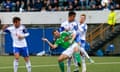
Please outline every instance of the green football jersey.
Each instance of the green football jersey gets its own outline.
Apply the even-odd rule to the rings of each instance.
[[[67,32],[63,32],[59,35],[61,36],[55,41],[55,45],[59,46],[59,45],[66,49],[67,48],[72,44],[69,42],[71,39],[71,33]],[[65,38],[69,38],[68,39],[66,42]]]

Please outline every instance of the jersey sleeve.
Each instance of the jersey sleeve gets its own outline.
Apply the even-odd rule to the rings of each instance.
[[[62,27],[63,31],[67,30],[67,32],[70,28],[66,20],[65,23],[64,21],[61,25],[61,29]]]
[[[8,33],[12,33],[9,31],[11,31],[11,27],[7,27],[4,31],[4,32]]]
[[[62,40],[60,38],[56,40],[54,44],[55,45],[58,47],[62,42],[61,43]]]
[[[81,32],[86,32],[87,30],[87,25],[85,24],[86,25],[82,25],[80,29]]]
[[[23,28],[23,32],[25,37],[29,36],[29,33],[25,27],[24,25]]]
[[[61,27],[57,30],[60,32],[64,31],[66,29],[63,27]]]
[[[64,27],[65,22],[63,22],[62,24],[61,22],[61,27]]]

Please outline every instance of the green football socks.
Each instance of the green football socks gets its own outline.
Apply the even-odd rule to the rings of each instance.
[[[79,52],[75,52],[74,55],[74,56],[78,63],[82,62],[81,61],[80,53]]]
[[[65,72],[64,69],[64,62],[59,62],[59,65],[61,72]]]

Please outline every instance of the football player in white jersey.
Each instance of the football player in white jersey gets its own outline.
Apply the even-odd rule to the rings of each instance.
[[[68,20],[64,21],[61,25],[60,30],[61,32],[65,30],[71,32],[73,35],[71,43],[74,39],[75,41],[76,36],[76,32],[74,28],[75,27],[78,25],[78,22],[76,21],[75,20],[76,13],[71,11],[71,12],[68,13]],[[67,68],[67,72],[71,72],[70,67],[71,63],[71,59],[68,59]],[[76,67],[75,70],[76,72],[79,71],[78,65],[76,63],[75,66]],[[81,61],[77,62],[77,63],[81,63],[79,62]],[[79,52],[78,54],[80,54]],[[73,57],[74,57],[74,56],[73,55]]]
[[[29,37],[29,34],[26,29],[25,26],[21,25],[20,21],[22,20],[18,17],[14,17],[13,20],[13,25],[11,26],[4,25],[2,28],[2,31],[4,31],[8,33],[10,33],[11,37],[12,37],[13,43],[12,42],[13,46],[13,48],[14,58],[15,56],[13,64],[14,72],[17,72],[19,63],[19,58],[21,54],[23,56],[26,63],[27,72],[31,72],[31,63],[29,57],[28,49],[26,39],[25,39],[28,35]]]
[[[80,22],[77,27],[78,27],[76,31],[78,35],[77,40],[81,47],[80,49],[82,56],[81,54],[82,67],[82,72],[86,72],[86,66],[85,61],[85,57],[87,57],[90,63],[94,63],[94,62],[89,56],[85,50],[86,37],[87,29],[88,28],[86,22],[85,24],[86,19],[86,15],[85,14],[81,14],[80,17]]]
[[[75,22],[76,13],[74,12],[69,12],[68,16],[68,20],[64,21],[61,25],[61,29],[60,27],[61,31],[61,32],[65,30],[71,32],[72,32],[73,36],[74,35],[72,39],[73,41],[75,39],[76,35],[76,33],[74,29],[73,28],[76,24],[77,26],[76,20]]]
[[[85,24],[86,16],[87,15],[83,14],[80,16],[80,23],[76,22],[78,21],[73,20],[73,21],[69,23],[70,22],[66,21],[61,24],[61,28],[65,30],[71,31],[72,32],[73,31],[76,35],[74,39],[80,44],[80,52],[81,52],[83,56],[82,57],[82,72],[86,72],[86,66],[85,61],[85,57],[87,57],[90,62],[93,63],[95,62],[88,56],[88,55],[84,48],[85,48],[86,36],[87,28],[87,24]],[[71,59],[69,59],[68,62],[68,69],[69,71],[68,72],[70,71],[70,65]],[[75,62],[74,62],[76,67],[78,67],[77,63]],[[78,68],[76,68],[75,72],[79,71],[78,70]],[[73,57],[74,61],[75,61],[75,60]],[[69,21],[69,18],[68,19]]]

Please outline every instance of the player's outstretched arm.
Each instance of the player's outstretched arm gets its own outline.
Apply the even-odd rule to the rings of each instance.
[[[1,30],[3,31],[10,25],[5,25],[7,24],[3,25]]]
[[[48,43],[50,47],[54,49],[58,47],[57,46],[53,44],[46,38],[42,38],[42,40]]]
[[[1,34],[5,32],[9,32],[9,31],[5,29],[10,25],[5,25],[7,24],[3,25],[0,31],[0,35]]]

